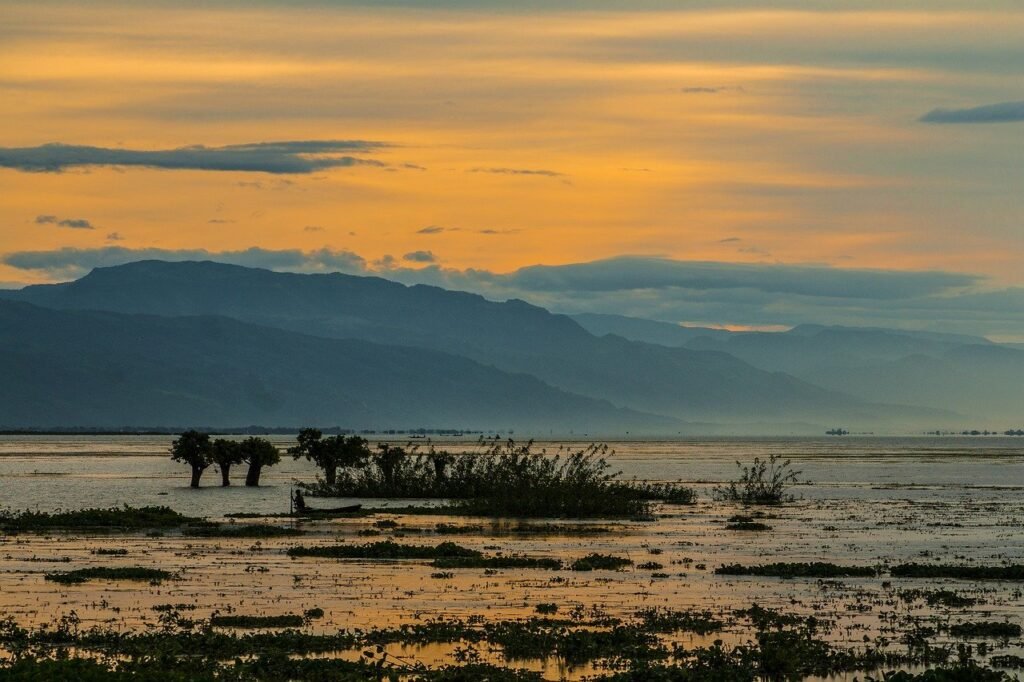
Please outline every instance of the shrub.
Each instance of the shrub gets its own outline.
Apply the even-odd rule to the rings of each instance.
[[[772,454],[767,461],[757,457],[749,467],[737,461],[737,465],[742,471],[739,479],[731,482],[725,486],[719,486],[714,489],[714,496],[719,500],[755,505],[775,505],[794,500],[793,496],[787,493],[788,487],[797,483],[800,472],[792,469],[790,460],[781,461],[779,456]]]

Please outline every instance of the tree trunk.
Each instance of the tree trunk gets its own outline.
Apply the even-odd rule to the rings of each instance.
[[[199,488],[200,478],[205,468],[199,467],[193,467],[192,471],[190,487],[195,488]]]
[[[230,486],[230,480],[229,475],[231,464],[225,465],[220,465],[220,469],[222,476],[222,486],[225,487]]]
[[[330,466],[325,467],[325,480],[328,486],[334,486],[336,482],[336,474],[337,472],[336,467]]]
[[[262,465],[250,464],[245,481],[245,485],[248,487],[255,487],[259,486],[259,481],[261,473]]]

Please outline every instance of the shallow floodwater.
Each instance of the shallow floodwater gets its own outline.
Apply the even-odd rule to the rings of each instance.
[[[533,616],[536,603],[558,603],[562,614],[577,604],[623,618],[646,606],[709,609],[720,615],[754,603],[835,620],[830,640],[852,648],[881,635],[899,640],[898,619],[936,613],[947,621],[975,620],[1024,622],[1022,583],[870,578],[830,581],[718,576],[712,569],[726,563],[829,561],[840,564],[881,565],[909,561],[988,565],[1024,562],[1024,438],[907,438],[814,438],[615,442],[611,462],[631,478],[693,482],[702,494],[695,507],[663,506],[655,522],[604,522],[612,531],[596,535],[513,536],[491,528],[489,520],[428,516],[393,516],[398,526],[367,537],[382,516],[301,523],[306,537],[256,540],[197,539],[178,537],[43,535],[0,536],[0,610],[26,625],[48,623],[72,610],[86,622],[136,629],[157,623],[156,604],[194,604],[190,617],[205,618],[215,611],[268,616],[322,607],[327,615],[311,627],[316,632],[420,622],[437,617],[503,619]],[[218,518],[233,512],[287,512],[289,484],[315,476],[312,466],[287,458],[266,473],[261,489],[220,488],[218,472],[207,471],[201,491],[187,489],[187,468],[168,460],[169,437],[0,437],[0,507],[47,510],[102,506],[163,504],[187,514]],[[451,577],[437,578],[426,562],[290,559],[284,553],[289,546],[388,539],[428,545],[447,540],[485,551],[576,558],[594,551],[628,557],[636,564],[655,560],[662,569],[583,572],[534,570],[456,570]],[[771,531],[755,533],[725,530],[726,521],[738,508],[710,500],[710,486],[736,476],[736,462],[774,453],[790,458],[809,482],[796,488],[797,503],[769,510]],[[102,582],[63,587],[43,580],[43,572],[96,565],[145,565],[180,572],[180,579],[158,585]],[[965,609],[935,609],[899,598],[899,592],[919,588],[954,590],[982,601]],[[393,648],[394,653],[430,664],[449,661],[453,647]],[[569,669],[555,661],[515,662],[544,672],[551,680],[594,673],[590,667]],[[733,629],[705,637],[682,634],[674,640],[690,647],[717,639],[736,644],[750,638],[748,631]],[[484,525],[483,533],[443,537],[433,533],[438,522]],[[1022,641],[988,642],[995,653],[1022,653]],[[95,555],[99,547],[127,549],[124,557]],[[452,449],[473,444],[436,441]],[[539,443],[552,452],[558,443]]]
[[[791,459],[810,485],[801,486],[797,492],[808,499],[944,498],[971,490],[1000,487],[1000,497],[1024,488],[1024,437],[864,437],[848,436],[812,438],[715,438],[610,442],[610,463],[629,477],[659,481],[722,482],[736,476],[736,462],[776,454]],[[0,508],[41,510],[156,504],[167,505],[183,513],[212,516],[236,512],[287,512],[289,487],[294,480],[312,481],[317,472],[311,464],[284,456],[280,465],[264,471],[261,488],[248,490],[238,484],[245,476],[240,466],[233,477],[237,485],[228,489],[219,488],[219,474],[213,467],[204,474],[202,490],[188,489],[188,467],[168,460],[171,436],[0,436]],[[475,449],[475,438],[433,440],[437,447],[458,451]],[[589,443],[537,442],[536,446],[555,453],[561,445],[577,448]],[[294,443],[294,438],[273,435],[269,439],[283,449]],[[408,440],[397,436],[389,442],[405,444]]]

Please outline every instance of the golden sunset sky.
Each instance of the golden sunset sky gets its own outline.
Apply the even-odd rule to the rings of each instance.
[[[227,253],[260,249],[252,264],[307,271],[356,270],[416,280],[466,286],[535,265],[556,266],[629,256],[778,268],[878,270],[953,275],[952,281],[915,296],[1000,296],[989,318],[1020,317],[1024,231],[1024,6],[1014,2],[785,2],[770,8],[759,2],[500,3],[496,2],[14,2],[0,5],[0,278],[8,286],[68,279],[97,266],[154,254]],[[645,308],[663,319],[742,326],[797,323],[776,300],[777,316]],[[977,331],[1013,337],[1024,329],[988,324]],[[603,310],[641,312],[608,295]],[[294,267],[273,260],[278,251],[301,252]],[[657,287],[635,286],[630,301],[656,295]],[[867,314],[837,321],[878,321]]]

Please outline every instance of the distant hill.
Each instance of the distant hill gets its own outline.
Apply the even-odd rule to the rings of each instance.
[[[705,327],[685,326],[664,322],[611,314],[582,313],[570,316],[586,330],[597,336],[612,334],[631,340],[673,347],[682,347],[694,339],[704,336],[712,338],[727,338],[732,332],[719,329]]]
[[[618,316],[579,315],[573,317],[593,333],[616,333],[629,338],[674,347],[725,352],[766,371],[784,372],[815,385],[855,396],[865,401],[914,405],[958,413],[986,423],[1000,422],[1012,425],[1024,422],[1024,352],[1021,348],[993,343],[983,337],[931,332],[802,324],[786,332],[740,332],[682,327],[668,323]]]
[[[319,338],[219,317],[170,317],[46,309],[23,303],[0,301],[0,427],[232,425],[254,424],[337,425],[359,428],[407,428],[426,427],[545,430],[609,433],[635,429],[651,432],[676,431],[678,422],[611,407],[608,403],[570,394],[551,387],[530,376],[503,372],[467,359],[424,349],[382,345],[362,341]]]
[[[875,407],[837,391],[819,388],[784,373],[765,371],[718,349],[675,348],[633,341],[617,336],[595,337],[572,319],[517,300],[495,303],[477,295],[420,285],[409,287],[375,277],[289,274],[208,262],[141,262],[97,270],[77,281],[58,285],[32,286],[2,296],[62,310],[96,310],[176,316],[215,315],[320,337],[352,339],[444,351],[510,372],[529,374],[554,387],[630,409],[685,420],[809,419],[826,423],[872,422],[907,415],[898,409]]]

